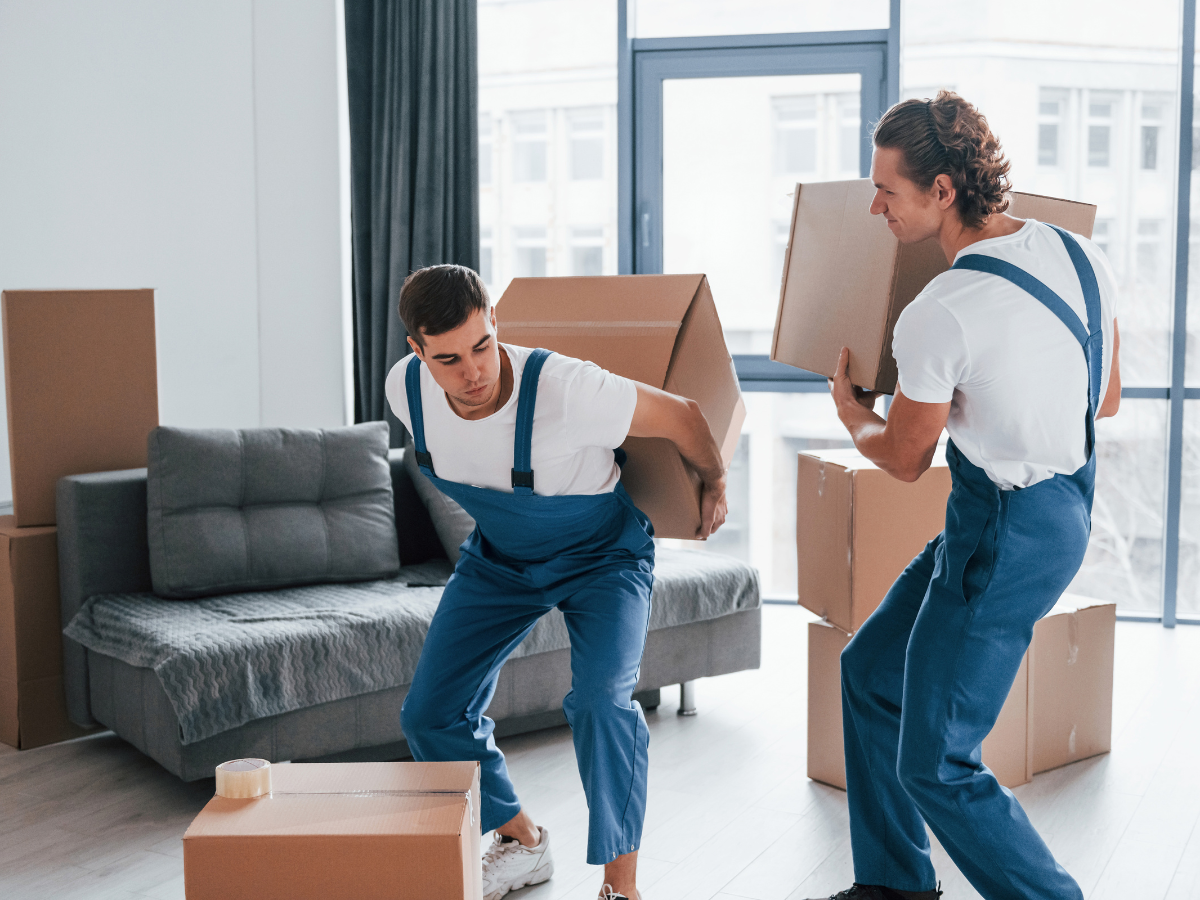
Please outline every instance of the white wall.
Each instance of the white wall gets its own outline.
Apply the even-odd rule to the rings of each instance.
[[[0,4],[0,288],[155,287],[161,419],[164,424],[211,427],[274,425],[325,427],[343,424],[347,416],[343,327],[343,229],[348,225],[341,201],[337,0],[210,0],[197,4],[149,0],[6,0]],[[6,440],[1,440],[0,499],[10,498]]]

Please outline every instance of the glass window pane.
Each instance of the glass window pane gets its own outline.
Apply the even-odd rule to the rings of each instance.
[[[479,273],[485,284],[490,288],[493,282],[493,244],[492,229],[488,227],[480,227],[480,268]]]
[[[1117,602],[1119,611],[1159,613],[1161,608],[1161,579],[1167,412],[1167,401],[1125,399],[1117,416],[1097,422],[1097,484],[1093,508],[1091,541],[1083,566],[1068,590],[1090,597]]]
[[[859,117],[860,75],[856,74],[672,79],[663,84],[663,271],[669,273],[706,272],[732,353],[769,353],[779,295],[781,270],[780,223],[790,223],[795,183],[857,177],[857,171],[845,171],[850,160],[857,167],[857,141],[853,155],[845,147],[848,134],[861,135]]]
[[[889,0],[859,0],[849,3],[838,0],[739,0],[735,3],[728,0],[638,0],[630,4],[632,34],[638,37],[656,37],[749,34],[868,29],[885,29],[889,27]]]
[[[797,573],[795,533],[797,453],[807,450],[852,447],[849,436],[837,417],[831,398],[825,392],[799,394],[746,393],[747,417],[728,480],[729,518],[725,526],[706,542],[659,541],[668,546],[687,546],[733,556],[759,568],[763,596],[794,599],[797,595]]]
[[[1179,561],[1177,600],[1177,613],[1181,616],[1200,617],[1200,401],[1185,400]]]
[[[1094,4],[1071,0],[1021,12],[979,7],[975,14],[950,16],[935,0],[904,0],[901,28],[901,96],[931,97],[938,87],[957,90],[984,113],[1011,163],[1011,182],[1016,190],[1096,204],[1098,219],[1111,223],[1104,242],[1118,279],[1123,381],[1128,386],[1168,385],[1173,303],[1174,234],[1178,148],[1179,4],[1176,0],[1105,6],[1105,15],[1096,17]],[[1138,235],[1139,220],[1160,220],[1164,225],[1155,242]]]
[[[498,300],[518,270],[523,274],[572,275],[575,265],[570,235],[571,226],[603,226],[603,274],[616,274],[617,205],[616,132],[617,3],[592,0],[482,0],[478,6],[479,106],[492,120],[489,148],[486,129],[481,129],[480,156],[482,167],[490,151],[491,182],[481,178],[479,197],[481,230],[489,227],[493,236],[491,277],[487,282],[492,297]],[[534,223],[551,225],[539,245],[516,247],[516,229]]]
[[[543,227],[519,227],[514,230],[514,246],[515,252],[514,277],[541,277],[546,275],[547,248],[546,243],[547,230]]]

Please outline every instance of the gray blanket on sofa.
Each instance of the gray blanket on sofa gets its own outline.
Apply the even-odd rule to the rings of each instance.
[[[155,671],[178,717],[182,743],[189,744],[261,718],[410,683],[429,624],[451,569],[447,560],[403,568],[396,578],[356,583],[329,584],[218,596],[192,601],[165,600],[148,593],[100,595],[89,599],[64,630],[67,636],[95,652]],[[718,617],[760,605],[757,571],[729,558],[695,550],[658,550],[650,630]],[[541,620],[513,655],[525,656],[570,646],[561,613],[555,610]]]

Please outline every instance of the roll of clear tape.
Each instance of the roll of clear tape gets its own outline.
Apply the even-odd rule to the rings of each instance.
[[[221,797],[233,799],[250,799],[263,796],[271,792],[271,767],[267,759],[245,758],[224,762],[216,767],[216,794]]]

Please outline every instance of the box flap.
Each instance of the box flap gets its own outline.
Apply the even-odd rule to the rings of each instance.
[[[647,275],[576,277],[515,278],[495,305],[500,341],[530,347],[543,347],[568,356],[590,360],[600,366],[651,386],[664,388],[680,326],[705,276],[698,275]]]
[[[1043,618],[1060,615],[1068,614],[1091,608],[1105,606],[1117,606],[1114,602],[1090,598],[1080,595],[1068,593],[1064,593],[1051,610]]]
[[[871,470],[878,470],[877,466],[863,455],[855,448],[816,449],[803,451],[801,455],[811,457],[829,464],[838,466],[848,471]],[[947,466],[945,455],[945,445],[938,445],[931,463],[931,468]]]

